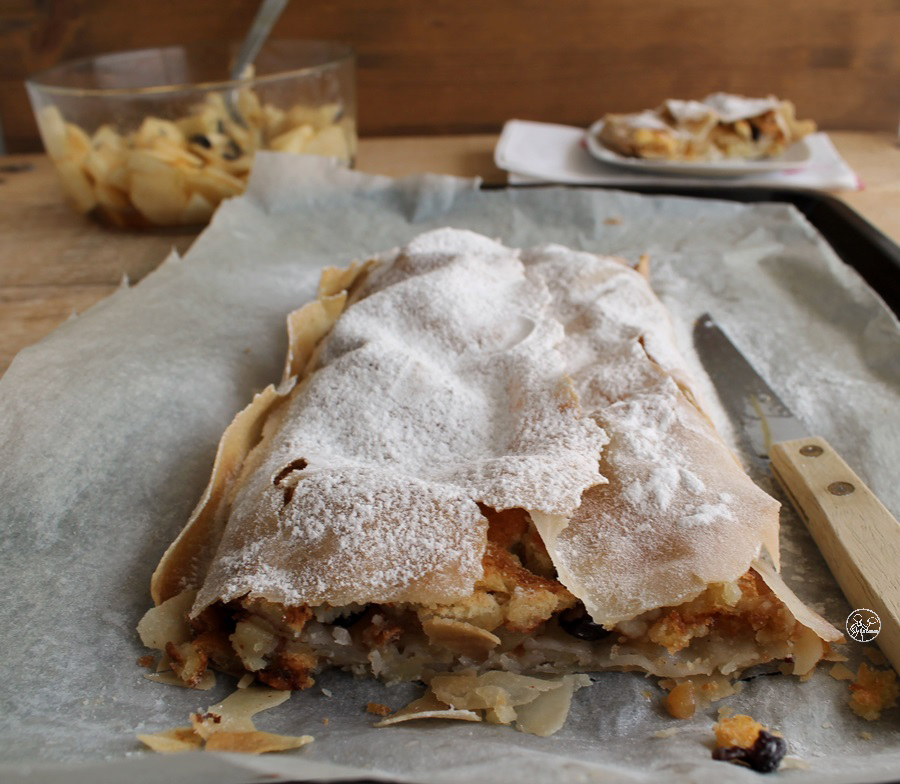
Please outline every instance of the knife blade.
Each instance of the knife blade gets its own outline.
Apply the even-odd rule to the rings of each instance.
[[[876,613],[881,625],[876,642],[895,669],[900,673],[900,524],[824,438],[812,436],[707,313],[696,321],[693,331],[694,347],[742,441],[757,460],[769,460],[771,471],[806,525],[851,607]]]

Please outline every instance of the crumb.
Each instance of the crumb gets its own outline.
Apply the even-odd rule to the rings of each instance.
[[[779,769],[782,770],[810,770],[810,764],[800,757],[792,756],[785,756],[783,759]]]
[[[237,689],[243,689],[248,687],[254,682],[255,676],[251,673],[245,673],[237,683]]]
[[[653,732],[651,737],[662,739],[666,739],[672,737],[679,732],[679,727],[671,727],[669,728]]]
[[[608,217],[604,219],[603,223],[606,225],[619,225],[623,222],[621,218],[612,216],[613,217]]]
[[[321,687],[321,692],[325,697],[330,698],[333,696],[332,692],[328,689],[323,687],[322,689]]]
[[[324,726],[328,726],[330,719],[327,717],[323,717],[322,722]]]
[[[692,717],[696,711],[697,703],[694,691],[694,683],[690,680],[686,680],[673,688],[669,694],[664,698],[664,705],[669,714],[675,718],[680,719],[687,719]]]
[[[366,707],[366,709],[369,713],[383,717],[385,717],[389,715],[391,711],[387,706],[379,703],[369,702]]]
[[[738,714],[721,720],[713,726],[716,737],[717,747],[725,747],[738,746],[744,748],[748,748],[753,745],[761,731],[767,729],[748,715]]]
[[[665,679],[659,681],[659,685],[670,692],[663,700],[663,706],[673,718],[684,719],[691,718],[697,711],[706,709],[710,704],[736,694],[744,684],[732,682],[727,676],[718,675],[708,676],[698,675],[681,680]]]
[[[852,711],[861,717],[868,720],[876,720],[880,718],[882,710],[895,706],[900,695],[900,687],[897,682],[897,677],[893,670],[875,670],[868,667],[865,663],[861,663],[856,677],[849,685],[851,692],[849,704]]]
[[[649,690],[645,690],[641,692],[641,694],[644,698],[648,700],[652,699],[652,694]]]
[[[151,654],[147,654],[142,656],[138,658],[136,663],[140,666],[144,667],[149,669],[154,667],[156,663],[155,655]]]
[[[872,738],[872,734],[867,731],[861,731],[858,733],[858,737],[863,740],[871,740]]]
[[[820,725],[822,729],[830,729],[834,726],[829,722],[825,722]]]

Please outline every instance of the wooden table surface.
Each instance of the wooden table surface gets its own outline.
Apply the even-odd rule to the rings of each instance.
[[[160,264],[172,248],[183,254],[198,234],[198,229],[179,229],[144,233],[107,230],[74,213],[64,201],[49,159],[42,155],[0,156],[0,374],[5,370],[19,349],[34,343],[65,321],[113,292],[125,280],[133,284]],[[400,176],[425,171],[480,178],[489,183],[505,183],[505,174],[493,165],[494,134],[472,136],[375,138],[361,140],[357,168],[364,172]],[[894,135],[858,132],[832,132],[832,140],[865,184],[864,190],[835,194],[888,236],[900,244],[900,148]]]

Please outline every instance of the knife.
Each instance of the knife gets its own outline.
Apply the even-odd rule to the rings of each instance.
[[[824,438],[808,435],[808,431],[759,375],[707,313],[698,319],[693,330],[694,346],[728,414],[756,458],[770,462],[771,471],[802,518],[850,605],[876,613],[881,624],[876,642],[895,669],[900,673],[900,524]],[[853,632],[848,617],[848,633]]]

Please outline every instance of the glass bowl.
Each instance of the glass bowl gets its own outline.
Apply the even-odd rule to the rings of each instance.
[[[55,165],[68,198],[77,210],[107,224],[130,229],[206,223],[221,200],[243,192],[256,150],[330,156],[352,167],[357,143],[354,53],[348,46],[328,41],[286,40],[267,42],[244,78],[232,82],[226,78],[240,43],[212,42],[109,54],[65,63],[28,78],[26,85],[46,151]]]

